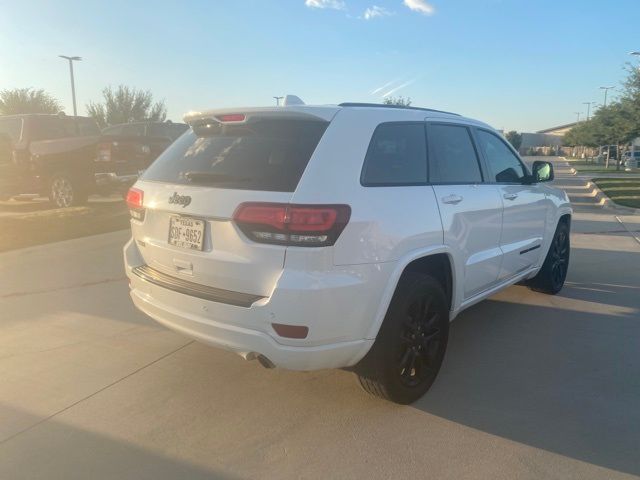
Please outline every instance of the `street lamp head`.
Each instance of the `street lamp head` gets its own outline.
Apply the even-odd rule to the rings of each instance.
[[[610,89],[614,89],[614,86],[601,86],[598,88],[602,89],[606,89],[606,90]]]
[[[81,61],[82,59],[82,57],[78,56],[69,56],[59,55],[60,58],[63,58],[72,61]]]

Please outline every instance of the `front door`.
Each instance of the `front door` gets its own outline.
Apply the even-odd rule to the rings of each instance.
[[[528,172],[524,164],[506,142],[493,132],[478,128],[476,132],[480,149],[484,156],[491,176],[490,181],[495,182],[504,206],[503,225],[500,244],[503,254],[503,260],[498,279],[503,280],[516,275],[534,266],[541,260],[543,238],[550,201],[538,184],[526,184]]]
[[[437,123],[428,123],[427,132],[429,151],[429,179],[434,189],[440,210],[444,234],[444,243],[452,250],[454,257],[462,260],[456,266],[456,278],[463,279],[463,291],[458,293],[458,300],[463,301],[494,286],[497,282],[502,259],[502,252],[499,245],[502,220],[502,202],[495,185],[484,183],[478,156],[472,140],[470,128],[464,125]]]

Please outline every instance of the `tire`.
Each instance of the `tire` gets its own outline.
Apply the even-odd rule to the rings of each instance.
[[[560,292],[565,282],[568,270],[570,255],[570,230],[568,224],[564,222],[560,222],[557,227],[548,252],[542,267],[536,276],[529,281],[529,285],[532,290],[548,294],[554,295]]]
[[[66,208],[85,204],[88,198],[88,194],[86,190],[77,179],[66,173],[59,173],[52,176],[49,182],[48,196],[51,203],[57,208]]]
[[[434,382],[443,360],[448,340],[449,326],[449,308],[444,291],[440,283],[430,275],[409,272],[404,274],[399,282],[385,318],[372,348],[354,369],[362,388],[368,393],[399,404],[410,404],[424,395]]]

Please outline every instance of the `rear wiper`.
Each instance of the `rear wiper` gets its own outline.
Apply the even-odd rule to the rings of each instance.
[[[182,174],[182,176],[191,182],[223,183],[228,182],[238,182],[245,183],[250,181],[253,179],[246,177],[242,177],[226,174],[204,171],[187,171]]]

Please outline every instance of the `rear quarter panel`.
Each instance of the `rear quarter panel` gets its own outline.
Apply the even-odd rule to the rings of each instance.
[[[433,188],[429,186],[365,187],[360,184],[361,170],[373,132],[380,123],[398,121],[424,121],[424,113],[419,111],[383,110],[348,108],[340,111],[334,118],[324,135],[309,163],[292,198],[292,203],[313,204],[349,204],[352,210],[350,221],[333,248],[334,265],[348,265],[389,262],[396,261],[414,250],[422,248],[426,245],[442,245],[443,237],[441,220]]]

